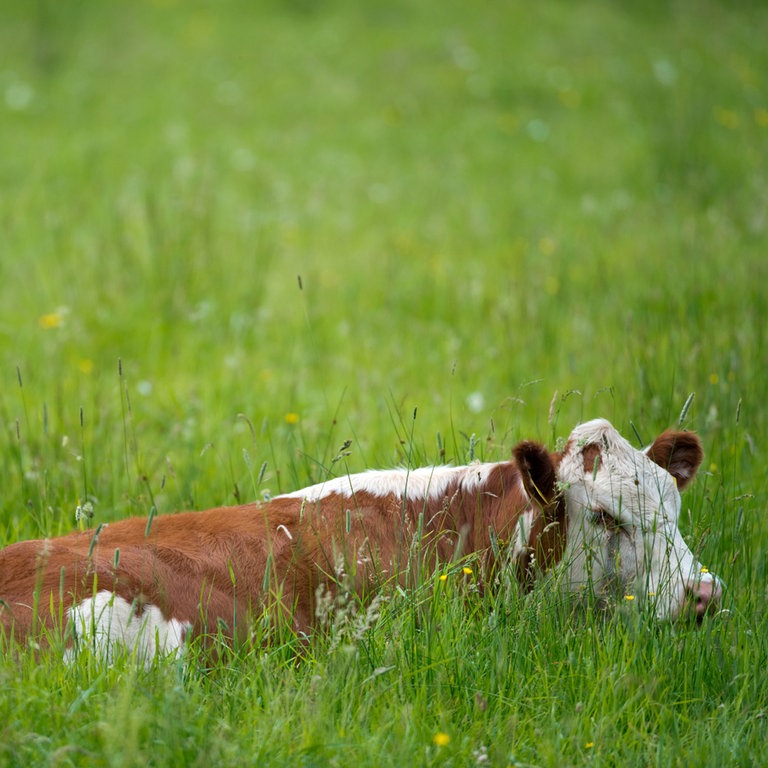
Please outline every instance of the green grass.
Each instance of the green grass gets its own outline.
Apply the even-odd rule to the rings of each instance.
[[[601,415],[646,441],[677,421],[689,392],[696,395],[685,422],[706,444],[705,470],[685,497],[683,532],[704,563],[726,580],[728,614],[697,628],[654,626],[625,606],[612,615],[572,613],[545,585],[525,599],[512,588],[492,597],[428,577],[407,594],[392,593],[369,628],[361,618],[311,642],[299,655],[288,637],[258,649],[238,648],[216,665],[161,663],[147,672],[124,658],[108,669],[91,658],[66,667],[56,654],[4,654],[0,660],[0,765],[70,765],[752,765],[760,762],[768,735],[768,529],[766,522],[768,227],[768,13],[761,3],[587,3],[327,2],[72,2],[0,0],[0,227],[0,544],[73,530],[77,503],[93,502],[95,524],[135,514],[202,508],[296,488],[335,473],[396,464],[506,458],[517,439],[536,438],[554,445],[577,421]]]

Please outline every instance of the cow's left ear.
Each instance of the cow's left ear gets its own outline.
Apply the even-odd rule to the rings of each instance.
[[[513,448],[513,456],[519,469],[521,477],[526,493],[542,507],[546,507],[554,500],[556,493],[556,469],[552,457],[544,446],[538,443],[530,441],[523,441]]]
[[[678,489],[682,491],[694,477],[703,459],[703,451],[700,440],[696,434],[690,432],[678,431],[670,429],[662,433],[646,450],[646,454],[656,463],[668,471],[677,481]]]

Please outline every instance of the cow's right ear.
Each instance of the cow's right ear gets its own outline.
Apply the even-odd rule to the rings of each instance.
[[[518,467],[526,493],[542,507],[548,507],[556,497],[556,469],[551,455],[543,445],[530,441],[523,441],[513,448],[513,456]]]

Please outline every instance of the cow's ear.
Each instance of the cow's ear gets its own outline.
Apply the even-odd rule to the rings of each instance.
[[[529,497],[534,500],[542,506],[548,506],[556,496],[556,469],[552,457],[544,446],[538,443],[530,441],[522,441],[513,450],[513,456],[519,469],[524,488]]]
[[[676,479],[679,490],[683,490],[694,477],[703,459],[703,451],[699,437],[695,433],[673,430],[666,430],[646,450],[647,455],[656,463],[665,469]]]

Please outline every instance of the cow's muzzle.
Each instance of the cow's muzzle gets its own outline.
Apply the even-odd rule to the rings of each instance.
[[[721,581],[715,577],[687,582],[685,586],[686,613],[700,623],[707,614],[713,613],[722,597],[723,590]]]

